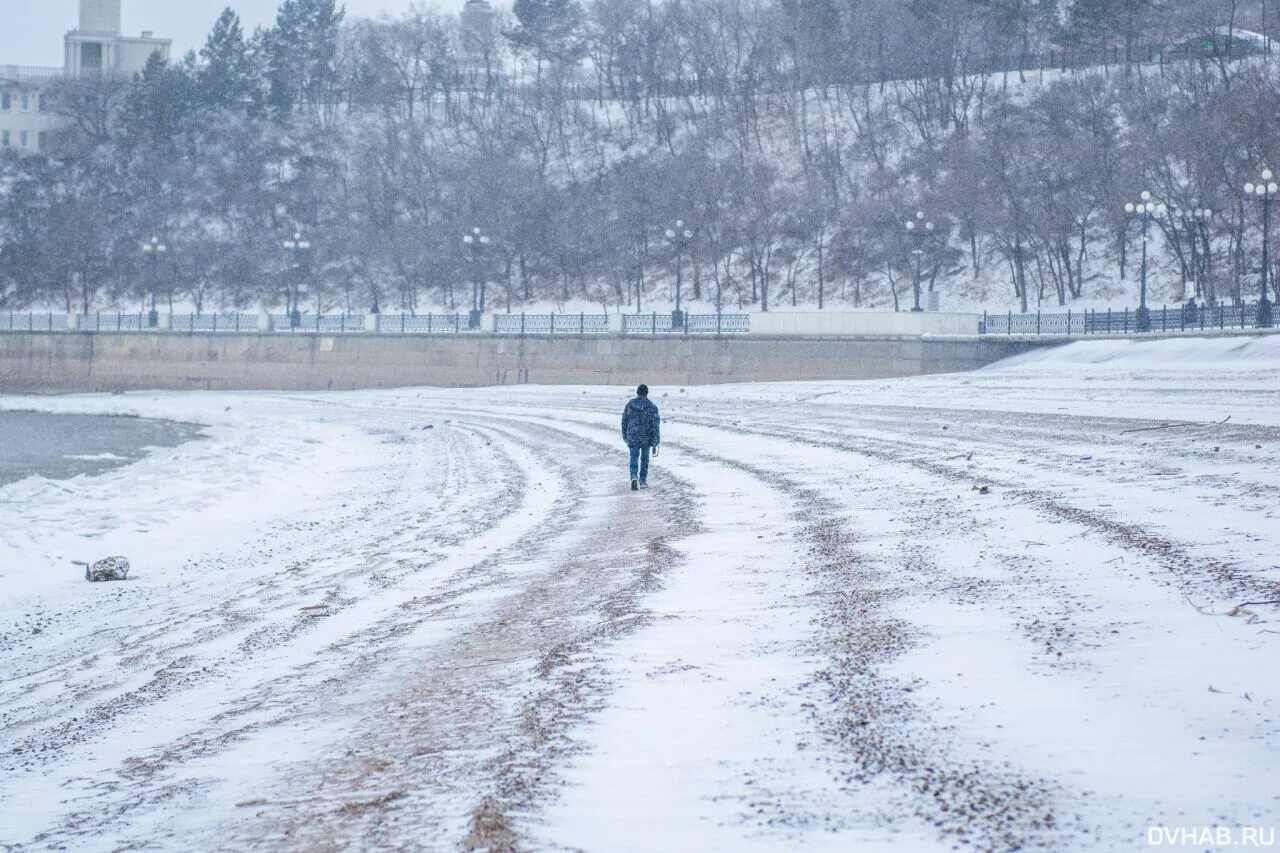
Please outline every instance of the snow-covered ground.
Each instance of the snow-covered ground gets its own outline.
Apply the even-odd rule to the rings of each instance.
[[[666,423],[650,492],[628,491],[617,427],[627,389],[544,387],[344,393],[159,393],[0,400],[0,408],[126,413],[204,423],[208,436],[100,476],[57,482],[32,477],[0,491],[0,849],[337,849],[759,850],[1146,849],[1149,827],[1276,827],[1280,816],[1280,337],[1073,344],[974,373],[907,380],[654,389]],[[117,554],[135,562],[130,582],[89,585],[70,561]]]

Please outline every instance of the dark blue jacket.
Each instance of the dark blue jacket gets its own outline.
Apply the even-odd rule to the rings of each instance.
[[[637,396],[628,403],[622,415],[622,433],[624,440],[629,447],[657,447],[660,443],[660,415],[657,406],[646,397]]]

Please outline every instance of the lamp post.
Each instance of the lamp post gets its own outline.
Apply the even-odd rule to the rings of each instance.
[[[923,211],[917,211],[914,219],[908,220],[905,224],[908,235],[915,239],[915,247],[911,253],[914,258],[914,306],[911,312],[924,312],[921,303],[921,263],[924,252],[924,242],[930,234],[934,232],[935,226],[932,221],[927,220]]]
[[[1269,295],[1269,238],[1271,201],[1280,188],[1274,180],[1272,171],[1268,168],[1261,172],[1262,182],[1255,184],[1251,182],[1245,183],[1245,195],[1261,202],[1263,207],[1263,251],[1260,296],[1257,309],[1256,324],[1257,328],[1271,328],[1274,321],[1272,304]]]
[[[463,242],[471,251],[471,257],[473,269],[473,282],[472,305],[469,315],[469,329],[479,329],[481,325],[482,311],[480,305],[480,293],[482,285],[482,255],[490,243],[490,238],[478,227],[474,227],[472,231],[463,237]]]
[[[153,329],[158,327],[157,295],[158,275],[158,266],[159,258],[166,253],[168,249],[167,245],[160,241],[158,237],[152,236],[149,241],[142,244],[141,249],[148,261],[150,284],[150,309],[148,315],[148,326]]]
[[[681,308],[683,251],[694,235],[692,231],[686,228],[683,220],[676,220],[674,228],[669,228],[665,230],[666,239],[676,248],[676,268],[675,309],[672,314],[672,329],[682,329],[684,325],[684,314]]]
[[[295,232],[290,239],[283,240],[283,246],[291,259],[292,285],[290,291],[287,295],[288,310],[291,328],[295,329],[301,327],[300,294],[305,291],[306,285],[302,280],[303,274],[303,263],[309,256],[309,252],[312,247],[310,241],[303,239],[301,232]]]
[[[1135,316],[1135,330],[1139,332],[1147,332],[1151,330],[1150,310],[1147,304],[1147,259],[1148,253],[1147,249],[1150,221],[1155,214],[1163,215],[1167,210],[1166,204],[1152,201],[1152,194],[1144,189],[1140,196],[1140,203],[1126,203],[1125,210],[1128,215],[1140,214],[1142,218],[1142,255],[1140,273],[1140,303]]]

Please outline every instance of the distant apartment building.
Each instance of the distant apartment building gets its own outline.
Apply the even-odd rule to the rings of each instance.
[[[488,0],[467,0],[461,14],[462,31],[464,48],[472,56],[481,55],[489,50],[494,36],[495,24],[495,13]]]
[[[48,96],[49,89],[58,81],[81,76],[111,74],[131,75],[142,70],[153,52],[168,60],[172,41],[155,38],[152,32],[144,31],[138,38],[121,34],[122,0],[80,0],[79,26],[64,36],[64,61],[62,67],[43,67],[0,65],[0,149],[14,149],[28,153],[39,151],[47,145],[50,132],[62,126],[64,119],[52,112]]]

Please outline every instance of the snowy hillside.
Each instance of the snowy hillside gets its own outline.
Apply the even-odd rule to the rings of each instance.
[[[429,312],[585,303],[659,310],[673,302],[674,279],[695,311],[715,303],[760,312],[796,305],[885,310],[911,307],[916,271],[946,310],[1134,306],[1145,231],[1152,303],[1174,305],[1190,294],[1216,302],[1253,302],[1262,286],[1263,203],[1280,148],[1264,121],[1280,101],[1280,79],[1265,32],[1267,4],[1076,0],[1049,3],[743,0],[529,2],[498,11],[480,0],[460,9],[416,6],[395,18],[348,20],[335,0],[289,0],[272,27],[251,34],[228,8],[190,61],[152,60],[137,78],[70,79],[44,93],[60,124],[43,148],[0,156],[0,311],[34,307],[87,313],[148,307],[365,313],[373,310]]]

